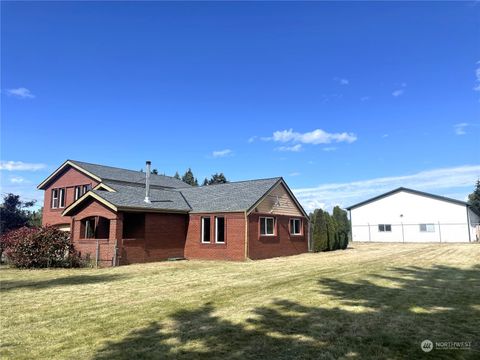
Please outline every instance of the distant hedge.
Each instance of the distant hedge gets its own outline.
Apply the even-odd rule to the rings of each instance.
[[[81,260],[70,241],[70,232],[61,231],[54,227],[47,226],[45,227],[32,228],[24,227],[10,231],[0,236],[0,249],[9,264],[19,268],[35,268],[58,267],[77,267],[81,265]]]
[[[322,251],[329,251],[341,249],[346,249],[348,246],[350,226],[346,211],[342,210],[337,206],[333,209],[333,213],[331,216],[328,212],[321,209],[317,209],[310,215],[312,228],[311,231],[313,243],[313,250],[317,252]]]

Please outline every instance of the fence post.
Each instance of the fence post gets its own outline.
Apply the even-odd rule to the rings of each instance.
[[[96,268],[98,268],[99,256],[99,242],[97,238],[96,245],[96,255],[95,264]]]
[[[405,243],[404,230],[404,226],[403,222],[401,222],[402,234],[402,242]]]
[[[369,237],[369,241],[371,241],[371,234],[370,225],[368,222],[368,229]]]
[[[117,239],[115,239],[114,248],[114,253],[113,262],[112,266],[117,266],[117,253],[118,249],[117,244]]]
[[[438,222],[439,236],[439,241],[441,244],[442,240],[441,233],[441,229],[440,222]]]

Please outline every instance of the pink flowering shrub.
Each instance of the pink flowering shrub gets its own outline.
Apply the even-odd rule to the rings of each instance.
[[[50,226],[34,228],[24,227],[7,232],[0,237],[0,249],[10,264],[20,268],[70,267],[75,267],[80,266],[81,261],[70,240],[70,233],[58,230],[57,228]]]

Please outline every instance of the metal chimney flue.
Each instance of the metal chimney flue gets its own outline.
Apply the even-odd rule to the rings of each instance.
[[[151,161],[146,161],[146,193],[145,197],[144,202],[149,203],[151,202],[149,197],[150,189],[150,175],[151,171],[150,169],[151,165]]]

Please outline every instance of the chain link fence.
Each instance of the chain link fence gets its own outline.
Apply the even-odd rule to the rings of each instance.
[[[445,242],[476,242],[480,241],[480,223],[469,224],[465,223],[425,223],[421,224],[417,223],[413,224],[409,223],[385,224],[368,224],[352,225],[352,240],[366,242],[436,242],[440,243]]]

